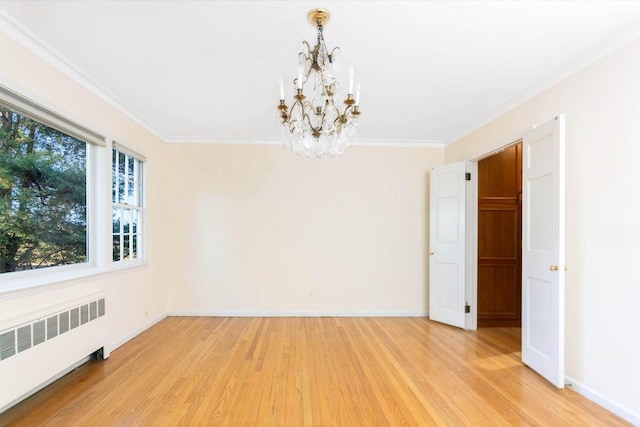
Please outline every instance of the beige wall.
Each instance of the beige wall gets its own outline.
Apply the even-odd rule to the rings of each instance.
[[[566,114],[566,255],[568,269],[566,277],[566,374],[593,397],[613,400],[634,415],[640,423],[640,363],[640,341],[637,330],[640,294],[640,189],[637,171],[640,158],[640,39],[636,41],[560,83],[446,148],[446,161],[450,162],[473,157],[503,142],[519,138],[534,124],[544,122],[561,113]]]
[[[169,288],[169,312],[179,313],[304,315],[323,314],[424,315],[427,310],[427,273],[426,269],[428,176],[429,167],[443,163],[443,149],[387,148],[352,147],[343,157],[317,160],[299,157],[277,145],[170,145],[171,156],[183,165],[176,173],[183,181],[180,193],[184,265],[184,279]]]

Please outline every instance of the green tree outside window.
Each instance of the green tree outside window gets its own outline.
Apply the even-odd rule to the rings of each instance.
[[[87,143],[23,115],[0,106],[0,273],[19,271],[87,262]]]

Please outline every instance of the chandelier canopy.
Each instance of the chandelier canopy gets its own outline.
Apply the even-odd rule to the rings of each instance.
[[[342,154],[349,145],[349,138],[355,136],[358,122],[360,90],[359,84],[354,97],[353,67],[349,71],[349,86],[347,94],[342,103],[334,99],[340,99],[340,86],[334,75],[340,47],[336,47],[330,51],[326,47],[323,35],[323,29],[330,16],[328,11],[323,9],[312,9],[307,16],[311,24],[317,27],[317,40],[313,49],[308,42],[304,41],[302,50],[298,55],[298,73],[293,82],[295,90],[291,108],[286,104],[283,83],[280,79],[280,101],[278,107],[284,145],[299,155],[322,157],[327,154],[334,156]]]

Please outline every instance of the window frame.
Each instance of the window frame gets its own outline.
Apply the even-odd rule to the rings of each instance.
[[[146,157],[117,142],[112,141],[109,159],[109,169],[110,173],[109,180],[110,186],[109,190],[110,212],[111,223],[109,227],[110,243],[109,258],[112,265],[116,268],[121,268],[146,263],[146,246],[145,183]],[[116,234],[113,229],[113,213],[116,209],[120,210],[122,219],[124,211],[137,212],[137,220],[136,233],[133,232],[131,224],[128,235],[130,246],[133,246],[133,237],[136,236],[136,258],[124,258],[124,221],[121,220],[118,234],[120,238],[120,255],[118,260],[114,260],[113,253],[114,238]],[[114,164],[113,152],[118,153],[117,160],[120,154],[124,154],[128,166],[128,161],[134,161],[134,196],[137,200],[137,204],[123,203],[117,200],[118,168]],[[128,180],[125,180],[125,198],[127,197],[129,185]],[[136,197],[136,183],[139,189]],[[117,176],[114,185],[114,172]],[[131,247],[128,252],[131,253]]]

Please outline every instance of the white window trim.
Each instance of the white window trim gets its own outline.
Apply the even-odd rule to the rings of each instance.
[[[108,251],[108,259],[113,269],[122,269],[146,264],[147,260],[146,256],[147,252],[146,247],[146,176],[146,157],[143,155],[115,141],[109,140],[107,144],[109,148],[109,165],[108,170],[109,174],[108,211],[108,230],[109,238],[107,239],[109,244]],[[139,161],[142,166],[142,172],[139,177],[141,194],[139,195],[140,205],[136,206],[113,202],[112,197],[112,150],[114,149],[123,153]],[[133,259],[121,259],[114,262],[112,254],[113,237],[112,224],[112,212],[114,208],[121,208],[134,210],[138,210],[138,235],[137,258]]]

